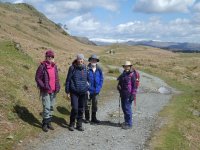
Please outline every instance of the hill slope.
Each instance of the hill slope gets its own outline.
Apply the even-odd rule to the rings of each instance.
[[[58,65],[61,85],[62,85],[60,94],[58,94],[57,103],[63,106],[62,110],[68,111],[69,104],[66,100],[65,94],[63,90],[67,68],[71,63],[77,53],[84,53],[86,56],[94,52],[99,53],[102,48],[96,46],[92,46],[81,43],[70,36],[61,28],[56,24],[47,18],[30,5],[26,4],[6,4],[0,3],[0,70],[0,145],[0,149],[11,149],[12,145],[27,136],[34,135],[39,131],[41,131],[40,127],[41,117],[39,114],[42,109],[34,77],[36,69],[40,61],[44,60],[44,53],[47,48],[53,49],[56,54],[55,60]],[[61,114],[55,111],[56,116],[54,118],[60,124],[66,121],[60,118],[66,118],[68,113]]]
[[[78,52],[82,52],[86,53],[89,49],[89,52],[94,51],[98,52],[99,48],[97,47],[87,45],[80,42],[76,40],[69,35],[58,25],[48,19],[34,8],[27,4],[2,4],[1,2],[0,7],[0,35],[1,33],[0,39],[8,39],[20,44],[23,51],[38,61],[39,56],[43,55],[45,49],[50,48],[54,49],[62,58],[58,58],[64,60],[70,57],[72,57]],[[64,65],[60,66],[64,68]]]

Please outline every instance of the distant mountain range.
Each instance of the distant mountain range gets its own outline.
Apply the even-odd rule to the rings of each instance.
[[[86,37],[83,37],[73,36],[71,37],[78,41],[84,44],[91,45],[92,45],[96,46],[97,44],[95,42],[91,41]]]
[[[198,43],[190,43],[184,42],[186,43],[170,42],[169,42],[151,41],[153,40],[149,41],[131,41],[120,43],[119,44],[133,45],[132,46],[136,45],[149,46],[163,49],[175,52],[184,52],[186,53],[189,52],[187,53],[198,52],[199,54],[200,50],[200,44]],[[93,41],[98,45],[110,45],[115,43],[105,42]]]
[[[131,45],[140,45],[149,46],[153,47],[160,48],[168,50],[175,52],[200,52],[200,44],[198,43],[190,43],[184,42],[186,43],[171,42],[167,42],[151,41],[129,41],[124,44]]]

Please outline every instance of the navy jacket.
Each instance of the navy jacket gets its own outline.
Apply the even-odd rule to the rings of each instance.
[[[90,87],[89,85],[89,90],[90,94],[97,94],[99,93],[101,89],[103,84],[103,79],[104,81],[103,76],[103,74],[101,68],[97,65],[96,71],[94,73],[91,66],[89,63],[88,67],[89,83]]]
[[[65,88],[65,92],[68,93],[82,94],[86,94],[86,91],[87,93],[89,87],[88,78],[88,74],[87,69],[85,65],[81,66],[81,67],[76,64],[76,61],[70,66],[66,80]]]

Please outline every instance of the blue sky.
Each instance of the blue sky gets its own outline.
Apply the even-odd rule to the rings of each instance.
[[[6,2],[19,3],[23,3],[23,2],[31,4],[44,14],[50,19],[57,23],[61,23],[67,26],[68,30],[67,31],[72,35],[89,37],[87,38],[100,41],[114,41],[143,40],[173,41],[182,42],[199,42],[200,36],[200,0],[0,0]]]

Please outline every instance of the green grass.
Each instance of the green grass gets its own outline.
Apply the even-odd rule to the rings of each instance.
[[[42,110],[42,104],[40,99],[39,101],[39,95],[38,90],[36,86],[35,79],[35,72],[38,64],[28,55],[21,50],[17,50],[14,43],[7,41],[0,41],[0,87],[0,110],[1,116],[3,121],[7,123],[4,126],[0,124],[0,150],[8,149],[12,149],[13,145],[17,144],[21,139],[23,142],[26,137],[32,138],[40,132],[42,132],[41,127],[41,123],[42,117],[39,115]],[[56,99],[57,99],[56,104],[54,110],[53,124],[56,128],[61,127],[65,127],[68,120],[69,113],[70,109],[70,101],[66,98],[64,90],[65,74],[59,74],[61,87],[61,90]],[[13,135],[13,139],[7,139],[8,135]],[[9,129],[5,133],[3,128]]]
[[[190,146],[191,140],[190,142],[187,138],[188,135],[192,136],[196,136],[199,140],[200,136],[198,132],[194,132],[200,128],[191,128],[190,126],[197,123],[197,125],[199,124],[200,120],[200,118],[193,116],[191,111],[188,109],[193,107],[192,104],[193,106],[192,100],[196,98],[200,97],[200,96],[199,92],[198,94],[192,89],[186,86],[184,91],[182,87],[183,92],[182,94],[173,96],[173,97],[169,105],[162,111],[161,110],[160,116],[168,119],[168,124],[164,126],[162,130],[161,131],[157,133],[157,140],[153,141],[154,143],[154,148],[157,149],[193,149],[192,147],[198,143],[192,143]],[[200,148],[200,144],[196,147]]]
[[[168,150],[174,149],[181,150],[198,149],[200,148],[200,144],[198,144],[187,138],[188,135],[198,137],[196,138],[200,139],[200,132],[195,132],[195,130],[199,130],[200,120],[200,118],[192,115],[192,113],[189,109],[195,109],[199,111],[200,111],[200,99],[199,101],[200,94],[199,90],[200,90],[199,86],[193,84],[193,86],[191,85],[185,84],[183,81],[182,83],[174,79],[170,79],[169,77],[164,74],[158,74],[154,72],[151,70],[146,69],[145,72],[155,75],[161,78],[166,81],[169,85],[175,88],[179,91],[181,91],[181,94],[175,95],[173,97],[168,106],[167,106],[160,112],[160,116],[168,119],[168,124],[163,127],[160,131],[156,133],[156,141],[154,138],[153,143],[153,145],[154,149],[159,150]],[[193,124],[197,124],[197,128],[193,128],[189,127]]]
[[[148,63],[152,63],[152,60],[145,59],[146,55],[141,55],[141,58],[138,57],[136,61],[141,63],[135,63],[134,67],[137,69],[145,72],[159,77],[169,84],[170,86],[175,88],[182,93],[174,95],[169,104],[160,112],[160,116],[167,119],[167,125],[164,125],[160,130],[155,133],[155,135],[151,141],[152,149],[165,150],[200,149],[200,143],[199,145],[200,137],[200,118],[192,115],[191,109],[194,110],[200,111],[200,82],[199,77],[193,77],[193,71],[198,72],[199,70],[199,54],[179,54],[181,55],[176,55],[174,59],[168,58],[169,60],[163,57],[163,62],[160,62],[161,64],[155,66]],[[119,55],[115,56],[115,55],[108,55],[101,57],[103,59],[103,63],[107,64],[118,65],[127,59],[131,58],[131,54],[130,51],[114,46],[116,53],[117,54],[120,52],[122,54],[128,53],[130,56],[127,55],[126,58],[119,57]],[[174,66],[180,67],[180,70],[172,70]],[[170,72],[175,73],[170,76]],[[155,57],[155,63],[157,60]],[[186,70],[181,70],[182,68]]]
[[[31,100],[28,92],[34,91],[33,87],[35,87],[34,78],[35,63],[33,61],[29,56],[15,49],[14,44],[14,43],[2,41],[0,43],[0,67],[1,65],[0,81],[1,85],[0,94],[1,100],[0,98],[1,105],[0,109],[3,114],[4,118],[7,122],[13,124],[14,126],[16,122],[20,120],[18,116],[15,112],[14,107],[17,105],[25,105]],[[15,141],[6,139],[7,136],[13,132],[14,140],[17,141],[21,138],[21,134],[15,134],[15,131],[11,128],[10,127],[11,133],[8,132],[2,135],[0,141],[0,145],[1,145],[0,149],[10,149],[12,144]],[[25,85],[28,87],[30,91],[23,90]],[[20,132],[21,131],[21,127],[17,125],[13,128],[18,128]]]

